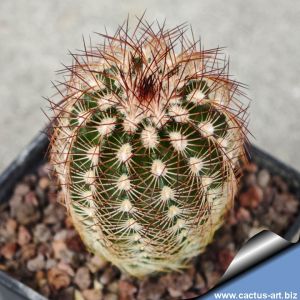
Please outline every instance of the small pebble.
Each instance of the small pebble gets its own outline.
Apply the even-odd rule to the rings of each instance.
[[[193,286],[193,275],[186,272],[182,273],[176,274],[178,273],[172,273],[169,278],[170,278],[170,280],[167,286],[166,286],[169,293],[172,297],[178,297],[180,296],[186,291]]]
[[[25,196],[28,192],[29,194],[30,189],[29,185],[24,183],[18,183],[15,188],[14,191],[14,195]]]
[[[48,259],[47,259],[45,267],[47,270],[57,265],[57,261],[54,259],[50,259],[52,258]]]
[[[162,297],[166,290],[166,287],[162,284],[156,284],[158,283],[149,278],[146,279],[142,280],[139,284],[139,290],[137,296],[137,300],[143,300],[147,299],[148,300],[160,300],[164,297]]]
[[[64,229],[61,230],[57,232],[56,233],[53,238],[53,240],[58,241],[65,241],[67,238],[68,234],[68,230]]]
[[[38,167],[38,168],[37,172],[39,177],[45,177],[49,176],[49,175],[53,169],[51,165],[49,165],[51,164],[47,162],[45,163]]]
[[[52,225],[59,223],[64,220],[66,213],[65,209],[59,204],[55,202],[56,203],[50,203],[44,210],[44,220],[43,220],[45,224]]]
[[[22,261],[26,261],[32,258],[36,255],[36,245],[32,243],[31,244],[27,244],[22,246],[21,249],[21,257]]]
[[[249,163],[244,166],[244,171],[251,173],[256,173],[258,169],[257,165],[254,163]]]
[[[36,191],[31,191],[25,195],[24,198],[24,203],[26,204],[33,205],[35,207],[39,206],[38,205],[38,201],[37,196],[35,192]]]
[[[104,287],[102,283],[101,284],[98,280],[94,280],[93,283],[93,288],[96,289],[103,290],[103,286]]]
[[[236,243],[241,245],[242,244],[246,241],[247,241],[249,237],[249,233],[251,229],[251,226],[247,223],[242,223],[238,225],[237,226],[236,231],[234,233],[234,238]]]
[[[65,288],[59,292],[58,296],[57,296],[56,300],[74,300],[74,298],[75,288],[71,286],[70,286],[66,288]]]
[[[225,272],[229,266],[233,259],[235,255],[235,252],[229,249],[223,249],[219,251],[218,256],[219,265],[223,273],[224,272]]]
[[[119,299],[122,300],[129,300],[134,299],[134,295],[136,294],[137,290],[138,290],[136,286],[129,282],[125,280],[120,280],[119,283]]]
[[[267,186],[263,189],[264,193],[264,199],[263,201],[266,205],[266,207],[264,207],[264,212],[265,212],[267,207],[270,206],[274,198],[277,193],[276,188],[273,188],[275,187],[268,185],[270,186]]]
[[[6,231],[9,236],[13,236],[16,232],[16,230],[18,225],[16,221],[17,220],[11,219],[13,218],[9,218],[6,222],[5,227]]]
[[[44,296],[47,298],[49,298],[50,294],[51,294],[51,292],[50,288],[48,284],[44,284],[46,285],[41,286],[39,292]],[[62,299],[65,300],[67,299]]]
[[[118,300],[118,295],[117,295],[113,293],[108,293],[104,295],[103,300]],[[150,300],[150,298],[148,299]]]
[[[71,281],[70,276],[64,271],[58,268],[54,267],[50,269],[49,269],[47,273],[47,276],[49,284],[56,290],[57,290],[68,287],[70,285]]]
[[[17,249],[17,244],[15,242],[11,242],[6,244],[1,248],[0,253],[5,259],[10,260],[13,258]]]
[[[285,194],[277,194],[273,202],[273,206],[276,211],[282,214],[292,215],[296,213],[298,209],[299,205],[300,202],[294,197],[292,195],[284,193]]]
[[[237,212],[236,215],[237,220],[240,222],[242,221],[249,222],[251,221],[251,215],[248,209],[244,208],[245,207],[240,207]]]
[[[49,187],[50,183],[50,181],[48,177],[44,177],[40,178],[40,179],[38,183],[39,187],[43,190],[45,190]]]
[[[81,292],[82,291],[76,290],[75,291],[74,296],[74,300],[85,300]]]
[[[21,225],[19,228],[18,232],[18,236],[17,240],[19,245],[22,246],[26,245],[27,244],[31,241],[31,237],[32,238],[30,233],[27,229],[26,227]]]
[[[95,255],[96,256],[92,256],[90,260],[88,261],[87,265],[91,272],[94,273],[98,272],[100,270],[104,269],[108,264],[108,262],[104,259],[99,256]]]
[[[251,186],[248,190],[240,195],[239,199],[240,205],[246,208],[250,208],[254,209],[258,207],[259,203],[262,201],[263,197],[263,193],[262,189],[258,186]]]
[[[89,270],[87,267],[82,267],[78,269],[75,276],[74,281],[80,289],[81,290],[85,290],[89,288],[91,284],[91,278]]]
[[[71,263],[73,259],[74,255],[74,253],[70,251],[67,247],[65,242],[61,240],[56,240],[52,242],[52,247],[54,254],[54,256],[57,260],[61,260],[67,263]]]
[[[103,299],[103,295],[101,290],[97,289],[88,289],[83,291],[82,290],[82,294],[85,300],[101,300]]]
[[[245,174],[244,183],[246,187],[250,187],[256,184],[257,179],[255,174],[254,173],[250,173],[246,175]]]
[[[44,243],[50,240],[51,236],[52,235],[50,229],[44,224],[43,223],[36,225],[36,226],[33,231],[33,233],[34,239],[36,243]]]
[[[216,285],[220,279],[222,275],[218,272],[214,271],[210,273],[206,273],[207,287],[210,289]]]
[[[75,273],[73,269],[70,264],[65,263],[63,262],[59,262],[57,265],[58,268],[66,272],[66,273],[72,277],[76,276],[75,275]]]
[[[42,254],[46,256],[47,255],[51,252],[51,245],[48,243],[41,243],[37,245],[37,252]]]
[[[74,233],[72,236],[66,238],[66,244],[69,250],[76,252],[82,252],[85,248],[85,247],[82,241],[78,235]]]
[[[103,285],[106,285],[110,283],[115,276],[115,272],[112,267],[109,267],[105,269],[103,274],[101,276],[99,280]]]
[[[16,213],[15,213],[18,224],[19,223],[22,225],[28,225],[38,221],[39,217],[40,219],[40,212],[35,206],[35,205],[30,203],[30,204],[21,203],[16,210]]]
[[[195,288],[199,289],[200,290],[204,289],[206,285],[205,280],[202,275],[201,276],[198,272],[196,275],[195,282]]]
[[[264,169],[260,171],[259,172],[257,176],[257,181],[258,185],[262,188],[266,188],[268,185],[270,181],[271,176],[270,176],[269,172],[265,169]]]
[[[39,289],[43,289],[44,286],[48,286],[48,283],[45,272],[43,271],[37,271],[35,274],[35,279],[38,285]]]
[[[286,201],[286,205],[284,211],[285,214],[290,215],[295,215],[298,211],[300,202],[293,196],[291,194]]]
[[[40,271],[41,270],[45,268],[45,260],[43,255],[42,254],[38,254],[38,256],[32,259],[27,262],[27,269],[32,272]]]
[[[119,289],[119,286],[117,281],[114,281],[107,286],[107,290],[113,293],[117,294]]]
[[[23,182],[29,186],[30,188],[34,188],[35,185],[37,180],[37,176],[34,174],[28,174],[24,176]]]
[[[216,237],[216,243],[218,247],[219,248],[221,249],[226,247],[232,240],[231,232],[227,231],[226,230],[226,233],[224,229],[224,234],[220,235],[221,236]]]

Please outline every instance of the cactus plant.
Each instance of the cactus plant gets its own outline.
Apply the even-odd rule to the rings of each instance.
[[[84,51],[72,55],[74,60],[73,65],[65,68],[66,80],[59,85],[61,100],[57,105],[50,101],[54,116],[52,124],[50,156],[64,195],[64,203],[78,232],[89,250],[103,257],[131,275],[140,277],[154,272],[178,270],[186,266],[191,258],[201,252],[212,239],[215,232],[223,222],[225,213],[232,207],[239,176],[239,160],[244,158],[244,151],[246,111],[239,98],[244,96],[239,83],[230,79],[228,73],[228,62],[219,49],[202,50],[199,41],[190,38],[185,31],[186,24],[170,29],[158,25],[156,30],[141,18],[131,32],[126,21],[113,36],[101,33],[102,45],[88,46],[84,42]]]

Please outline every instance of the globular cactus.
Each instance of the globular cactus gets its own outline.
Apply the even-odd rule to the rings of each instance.
[[[219,49],[203,50],[200,44],[187,36],[185,24],[169,30],[158,25],[156,30],[141,18],[131,34],[126,24],[118,29],[114,36],[101,35],[104,42],[100,45],[85,47],[83,51],[73,55],[73,65],[65,68],[67,76],[60,89],[62,100],[57,104],[51,102],[54,115],[51,137],[50,157],[63,191],[65,205],[72,218],[75,227],[89,250],[103,257],[131,275],[140,277],[158,271],[178,270],[186,266],[190,258],[202,252],[224,220],[224,215],[232,206],[237,187],[240,159],[244,158],[244,151],[246,110],[238,98],[244,96],[240,88],[241,84],[230,79],[228,73],[228,63]]]

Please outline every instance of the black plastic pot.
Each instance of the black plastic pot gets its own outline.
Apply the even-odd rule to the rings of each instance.
[[[32,171],[45,160],[45,157],[48,145],[48,140],[45,134],[39,134],[20,154],[17,158],[3,173],[0,177],[0,204],[3,202],[8,201],[16,183],[26,174]],[[263,151],[254,146],[249,146],[248,148],[251,160],[261,167],[269,170],[270,173],[282,177],[288,184],[290,189],[297,197],[300,202],[300,173],[269,155]],[[4,273],[0,271],[0,299],[12,299],[10,300],[24,299],[45,300],[45,298],[36,292]],[[299,234],[300,228],[300,213],[298,217],[283,237],[291,242]]]

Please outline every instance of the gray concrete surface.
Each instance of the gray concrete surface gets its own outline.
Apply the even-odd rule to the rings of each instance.
[[[201,0],[183,1],[171,0],[167,1],[157,0],[152,1],[140,0],[119,1],[87,0],[53,0],[49,1],[29,0],[0,0],[0,7],[0,170],[4,169],[21,150],[47,122],[40,108],[46,109],[47,103],[41,96],[51,96],[54,91],[49,81],[57,79],[54,72],[61,68],[60,62],[69,63],[70,59],[67,55],[68,49],[73,51],[82,47],[82,35],[96,37],[93,32],[103,32],[106,26],[111,34],[130,12],[133,21],[135,15],[140,15],[147,8],[146,16],[149,21],[157,19],[163,21],[166,17],[168,26],[173,26],[185,21],[189,22],[193,27],[195,34],[201,38],[205,47],[227,46],[226,52],[231,57],[231,73],[240,81],[249,84],[249,97],[253,99],[250,112],[251,119],[249,128],[256,139],[251,138],[257,145],[273,154],[280,159],[300,169],[299,149],[300,143],[300,54],[300,0]]]

